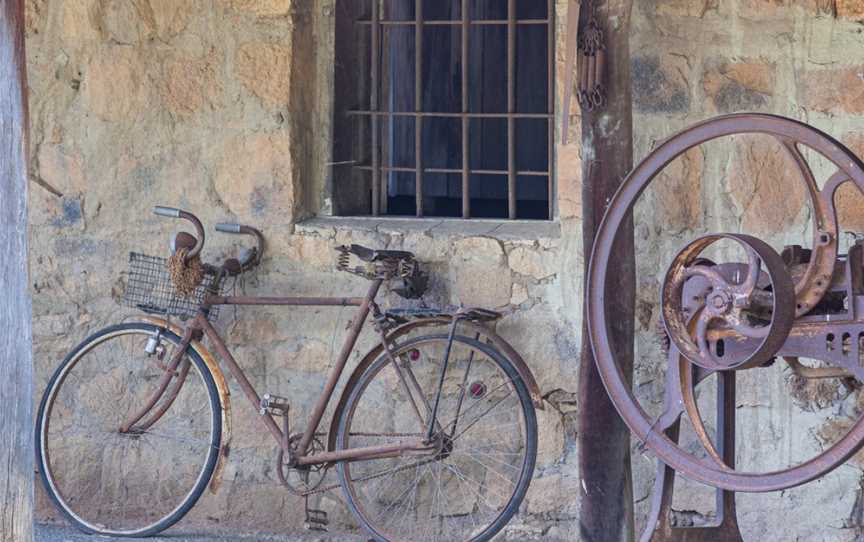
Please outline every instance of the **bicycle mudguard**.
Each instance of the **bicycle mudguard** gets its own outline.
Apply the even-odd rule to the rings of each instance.
[[[509,359],[525,384],[535,409],[545,411],[543,397],[535,377],[525,361],[513,347],[501,337],[487,327],[468,321],[462,321],[459,325],[464,335],[469,336],[478,334]],[[338,413],[346,406],[350,392],[355,383],[368,368],[383,352],[383,348],[380,342],[373,348],[367,352],[351,374],[344,387],[338,403],[333,412]],[[393,329],[387,336],[388,341],[392,341],[420,328],[430,326],[449,326],[452,322],[452,315],[441,314],[427,318],[419,318],[411,320]],[[334,416],[329,430],[327,446],[329,452],[335,450],[336,439],[338,430],[338,416]]]
[[[213,377],[218,392],[222,414],[222,437],[220,443],[220,451],[217,465],[213,472],[209,485],[210,492],[215,494],[221,486],[225,462],[229,453],[231,440],[230,393],[224,374],[214,356],[200,341],[192,340],[189,345],[202,359]],[[166,329],[179,336],[183,337],[183,329],[162,318],[150,316],[137,316],[136,320]]]

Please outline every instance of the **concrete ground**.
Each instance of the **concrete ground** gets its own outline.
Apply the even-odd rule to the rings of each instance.
[[[326,533],[295,532],[277,536],[269,535],[251,535],[247,536],[225,535],[200,535],[192,533],[187,533],[180,529],[175,532],[171,529],[163,536],[140,539],[102,537],[87,535],[71,528],[37,524],[34,533],[34,542],[78,542],[127,541],[140,540],[150,542],[365,542],[364,538],[346,534],[330,532]]]

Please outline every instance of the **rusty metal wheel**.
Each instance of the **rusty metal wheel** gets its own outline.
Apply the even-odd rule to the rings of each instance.
[[[704,236],[692,242],[676,256],[667,272],[661,297],[663,318],[669,338],[681,354],[694,364],[709,370],[735,370],[749,368],[763,364],[772,358],[782,346],[792,327],[795,313],[795,301],[794,286],[781,258],[769,245],[752,236],[730,233]],[[741,281],[730,280],[711,265],[700,265],[697,261],[702,251],[721,239],[733,240],[745,248],[748,260]],[[708,337],[713,323],[720,324],[742,336],[759,340],[757,347],[748,351],[720,353],[710,348]],[[706,293],[701,297],[704,301],[697,315],[688,314],[682,302],[685,283],[693,277],[700,277],[707,283]],[[765,264],[771,288],[757,288]]]
[[[802,153],[802,147],[818,153],[838,169],[831,180],[849,179],[864,193],[864,163],[843,145],[821,131],[795,120],[764,114],[738,114],[716,118],[694,126],[666,140],[633,170],[610,203],[595,239],[587,283],[588,330],[599,373],[614,404],[633,433],[665,463],[688,478],[722,489],[747,492],[775,491],[803,484],[828,472],[852,456],[864,443],[864,417],[858,419],[849,431],[828,449],[812,458],[786,469],[769,472],[745,472],[732,469],[715,458],[700,458],[670,439],[662,430],[675,420],[651,417],[640,404],[615,357],[610,339],[606,302],[613,294],[606,291],[607,278],[615,269],[610,257],[618,230],[632,212],[641,194],[666,166],[690,149],[719,138],[747,134],[763,134],[778,141],[797,165],[811,199],[814,239],[810,262],[794,283],[794,315],[805,315],[821,300],[829,286],[837,253],[837,222],[829,197],[819,191],[812,172]],[[777,337],[782,337],[789,316],[785,313],[776,316],[768,326],[762,325],[755,333],[774,336],[767,347],[732,363],[732,369],[749,368],[763,360],[776,346]],[[696,350],[688,347],[687,358],[712,370],[723,368],[710,356],[702,356],[697,344]],[[789,298],[787,277],[771,269],[777,266],[776,262],[766,264],[774,286],[787,290],[781,294]],[[751,254],[765,262],[775,256],[755,248],[748,238]],[[683,346],[683,333],[677,336]],[[685,362],[687,370],[694,368]]]

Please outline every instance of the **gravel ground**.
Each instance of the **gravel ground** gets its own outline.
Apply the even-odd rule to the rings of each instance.
[[[278,536],[268,535],[231,536],[223,535],[203,535],[184,532],[180,529],[175,532],[171,530],[164,536],[153,537],[142,539],[118,538],[93,536],[84,534],[71,528],[45,525],[36,525],[34,535],[34,542],[74,542],[129,541],[138,540],[150,542],[338,542],[365,542],[364,538],[351,535],[336,533],[322,533],[296,532]]]

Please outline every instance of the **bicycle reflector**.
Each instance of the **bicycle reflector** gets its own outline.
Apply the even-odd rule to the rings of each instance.
[[[479,399],[483,397],[487,392],[487,388],[485,384],[479,381],[475,381],[469,385],[468,390],[471,397],[475,399]]]

